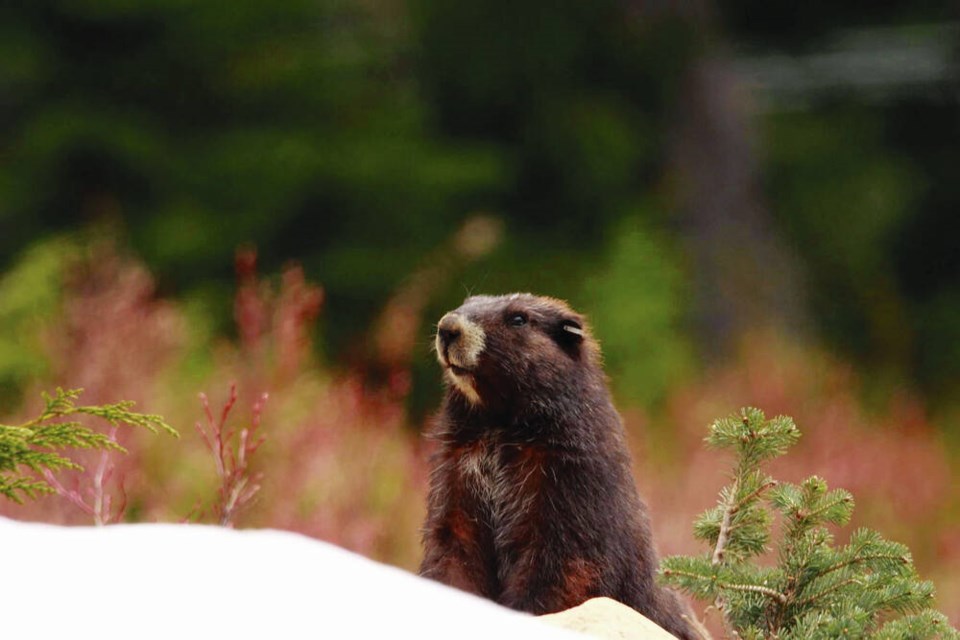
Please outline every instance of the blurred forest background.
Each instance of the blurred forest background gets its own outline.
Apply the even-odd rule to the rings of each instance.
[[[131,454],[109,459],[109,478],[91,476],[100,459],[91,455],[86,473],[63,473],[61,492],[113,494],[114,520],[207,520],[220,480],[193,422],[203,419],[200,391],[218,412],[235,381],[239,395],[229,420],[239,426],[258,419],[265,444],[250,459],[250,476],[261,488],[235,524],[295,529],[409,568],[416,567],[428,445],[421,435],[441,390],[430,348],[433,321],[470,293],[526,290],[565,298],[592,318],[633,444],[641,489],[650,500],[661,552],[690,552],[692,518],[715,499],[725,461],[700,449],[706,423],[747,404],[794,416],[805,436],[777,472],[794,481],[815,472],[858,498],[857,520],[911,546],[922,574],[937,581],[943,611],[960,623],[960,262],[953,220],[960,209],[960,19],[951,3],[631,1],[239,0],[228,5],[171,0],[38,0],[0,6],[0,422],[14,424],[37,414],[40,389],[83,386],[87,403],[132,399],[180,429],[181,440],[119,431]],[[89,514],[62,494],[25,505],[0,504],[4,516],[89,523]]]

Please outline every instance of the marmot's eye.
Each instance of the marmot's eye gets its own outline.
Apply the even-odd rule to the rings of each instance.
[[[509,316],[508,315],[507,324],[518,327],[526,324],[528,320],[526,315],[521,313],[516,313]]]

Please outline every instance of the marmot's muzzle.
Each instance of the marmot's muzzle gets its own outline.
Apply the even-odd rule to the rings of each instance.
[[[446,351],[462,334],[462,324],[460,316],[454,313],[448,313],[440,320],[437,331],[438,351]]]
[[[440,363],[445,367],[454,367],[456,374],[461,372],[455,370],[469,370],[476,366],[480,354],[483,350],[485,345],[485,333],[481,327],[460,313],[450,312],[443,316],[438,324],[436,346]]]
[[[437,327],[436,346],[438,360],[444,368],[449,380],[475,404],[479,399],[471,383],[472,379],[470,375],[477,365],[485,346],[485,333],[479,324],[474,323],[465,316],[456,312],[450,312],[442,317]]]

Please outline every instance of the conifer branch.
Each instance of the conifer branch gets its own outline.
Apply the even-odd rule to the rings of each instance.
[[[711,562],[714,566],[720,565],[723,561],[731,526],[732,517],[737,506],[734,502],[736,493],[738,488],[739,479],[735,479],[723,510],[723,515],[717,540],[712,556]]]
[[[774,487],[778,486],[779,482],[771,478],[766,480],[762,484],[742,498],[734,507],[731,512],[731,516],[735,514],[745,505],[752,502],[759,497],[766,491]]]
[[[715,547],[711,559],[711,564],[716,567],[723,563],[725,555],[727,542],[729,537],[733,515],[736,508],[735,499],[740,478],[736,478],[727,496],[726,504],[723,508],[723,513]],[[727,614],[728,603],[722,593],[718,593],[713,604],[720,613],[727,632],[727,637],[739,637],[729,622]],[[716,586],[722,586],[719,582]]]
[[[801,608],[806,607],[828,595],[852,584],[862,584],[861,580],[857,578],[849,578],[833,585],[817,593],[796,602],[794,606]]]
[[[742,584],[720,583],[721,588],[733,591],[756,593],[763,595],[776,601],[781,604],[785,604],[788,598],[783,594],[773,589],[759,585]]]
[[[902,555],[888,554],[879,554],[864,555],[864,556],[850,558],[844,561],[838,562],[824,569],[820,570],[814,575],[812,579],[821,578],[835,571],[851,566],[876,560],[889,560],[907,565],[910,562],[908,558]]]
[[[38,416],[19,425],[0,425],[0,495],[20,504],[24,498],[35,499],[42,494],[59,493],[75,504],[79,495],[66,489],[52,474],[56,471],[65,469],[82,470],[81,465],[56,452],[65,449],[96,449],[106,453],[112,451],[127,452],[115,439],[116,429],[121,425],[140,427],[155,433],[163,431],[178,438],[179,433],[159,416],[132,412],[133,402],[126,401],[113,404],[78,406],[76,402],[83,389],[64,390],[58,387],[53,395],[42,393],[44,407]],[[96,513],[95,521],[102,522],[110,508],[109,497],[103,494],[103,483],[107,480],[108,466],[102,456],[94,477],[94,506],[88,506],[92,513]],[[111,433],[102,433],[68,417],[85,415],[108,422],[112,428]]]
[[[833,501],[828,502],[817,508],[808,512],[801,510],[796,511],[794,514],[795,519],[799,521],[810,521],[814,520],[819,516],[838,506],[846,506],[852,502],[852,498],[844,492],[845,495],[841,495]]]
[[[664,569],[662,573],[665,577],[678,576],[685,577],[697,580],[709,579],[717,589],[744,592],[757,593],[768,597],[782,604],[786,603],[787,596],[773,589],[759,585],[743,584],[733,583],[722,581],[714,577],[706,576],[692,572],[679,569]]]

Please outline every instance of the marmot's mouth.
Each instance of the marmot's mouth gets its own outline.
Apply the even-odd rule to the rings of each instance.
[[[454,363],[454,362],[450,357],[449,349],[445,348],[439,352],[439,358],[440,362],[444,368],[450,371],[457,376],[464,376],[469,375],[472,371],[471,369]]]
[[[470,370],[453,364],[448,362],[448,369],[456,375],[460,376],[464,376],[470,374],[471,372]]]

